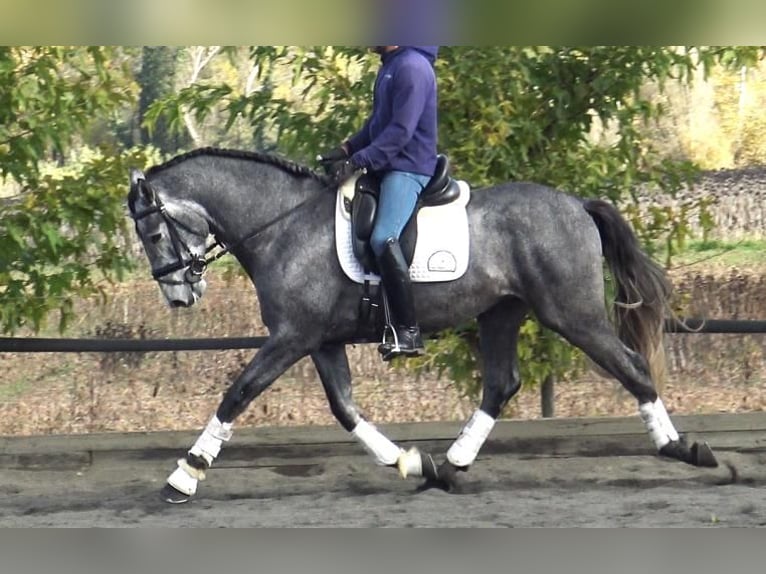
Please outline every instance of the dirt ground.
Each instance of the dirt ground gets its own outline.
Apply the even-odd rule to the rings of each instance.
[[[111,461],[79,470],[57,471],[0,471],[0,527],[707,527],[766,527],[766,454],[726,453],[718,457],[733,464],[737,470],[736,482],[729,468],[700,469],[650,456],[591,458],[500,455],[482,456],[461,480],[461,492],[455,494],[432,490],[417,493],[418,481],[402,481],[393,470],[375,467],[367,456],[341,456],[274,467],[213,469],[192,502],[174,507],[159,500],[158,493],[174,461]]]

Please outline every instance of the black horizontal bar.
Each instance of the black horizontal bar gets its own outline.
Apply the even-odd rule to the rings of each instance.
[[[761,334],[766,333],[766,320],[731,320],[709,319],[685,318],[680,318],[676,320],[669,320],[665,322],[665,333],[681,333],[730,334]]]
[[[261,347],[268,337],[170,339],[161,340],[143,339],[76,339],[54,338],[0,338],[0,352],[107,352],[141,352],[164,351],[197,351],[243,349],[253,349]]]
[[[0,337],[0,352],[30,353],[35,352],[150,352],[173,351],[196,351],[250,349],[260,348],[268,337],[247,337],[172,339],[79,339],[57,338],[22,338]],[[766,320],[738,320],[698,319],[692,318],[665,321],[665,333],[746,334],[766,334]]]

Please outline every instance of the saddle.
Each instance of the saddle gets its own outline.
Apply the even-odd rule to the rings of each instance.
[[[364,173],[357,179],[352,200],[344,196],[345,208],[351,213],[352,239],[353,253],[365,270],[378,274],[376,259],[369,242],[374,227],[377,211],[381,180],[380,173]],[[446,205],[455,201],[462,195],[459,183],[449,175],[450,165],[447,156],[439,154],[437,158],[437,164],[433,175],[421,193],[412,215],[405,226],[399,240],[407,264],[412,265],[418,234],[418,213],[421,208]]]

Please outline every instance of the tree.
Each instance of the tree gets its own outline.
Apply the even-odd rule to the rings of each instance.
[[[144,121],[147,111],[154,102],[173,94],[175,90],[176,71],[179,49],[171,46],[144,46],[142,54],[142,65],[137,80],[140,85],[139,110],[139,120],[141,124],[141,135],[143,144],[152,144],[165,153],[171,153],[177,151],[184,143],[186,133],[173,128],[163,117],[149,125]]]
[[[146,161],[143,152],[137,150],[129,153],[111,148],[89,154],[76,168],[54,171],[44,169],[51,158],[68,158],[79,137],[94,118],[109,117],[131,101],[132,95],[125,81],[125,70],[115,64],[114,50],[102,47],[1,47],[0,52],[0,174],[2,181],[0,200],[0,328],[7,333],[24,326],[39,330],[50,311],[59,310],[61,328],[71,317],[73,297],[97,292],[99,279],[118,277],[130,265],[120,242],[120,232],[125,230],[124,196],[129,165],[142,165]]]
[[[193,46],[188,49],[188,55],[191,61],[191,68],[187,84],[188,86],[195,85],[204,69],[215,57],[221,50],[221,46]],[[197,146],[202,145],[202,138],[192,116],[187,110],[183,114],[184,123],[193,142]]]

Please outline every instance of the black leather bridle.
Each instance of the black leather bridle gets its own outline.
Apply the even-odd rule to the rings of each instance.
[[[173,249],[176,256],[176,261],[158,268],[151,268],[152,276],[157,282],[173,285],[180,285],[185,283],[194,284],[200,282],[209,264],[223,254],[219,254],[206,259],[204,256],[221,243],[217,242],[206,249],[205,255],[201,255],[192,252],[178,231],[178,226],[195,235],[201,235],[196,231],[190,228],[170,215],[159,197],[155,196],[153,205],[135,214],[131,213],[131,216],[136,223],[147,216],[157,213],[162,217],[166,225]],[[186,268],[184,276],[185,281],[180,281],[165,279],[165,276]]]

